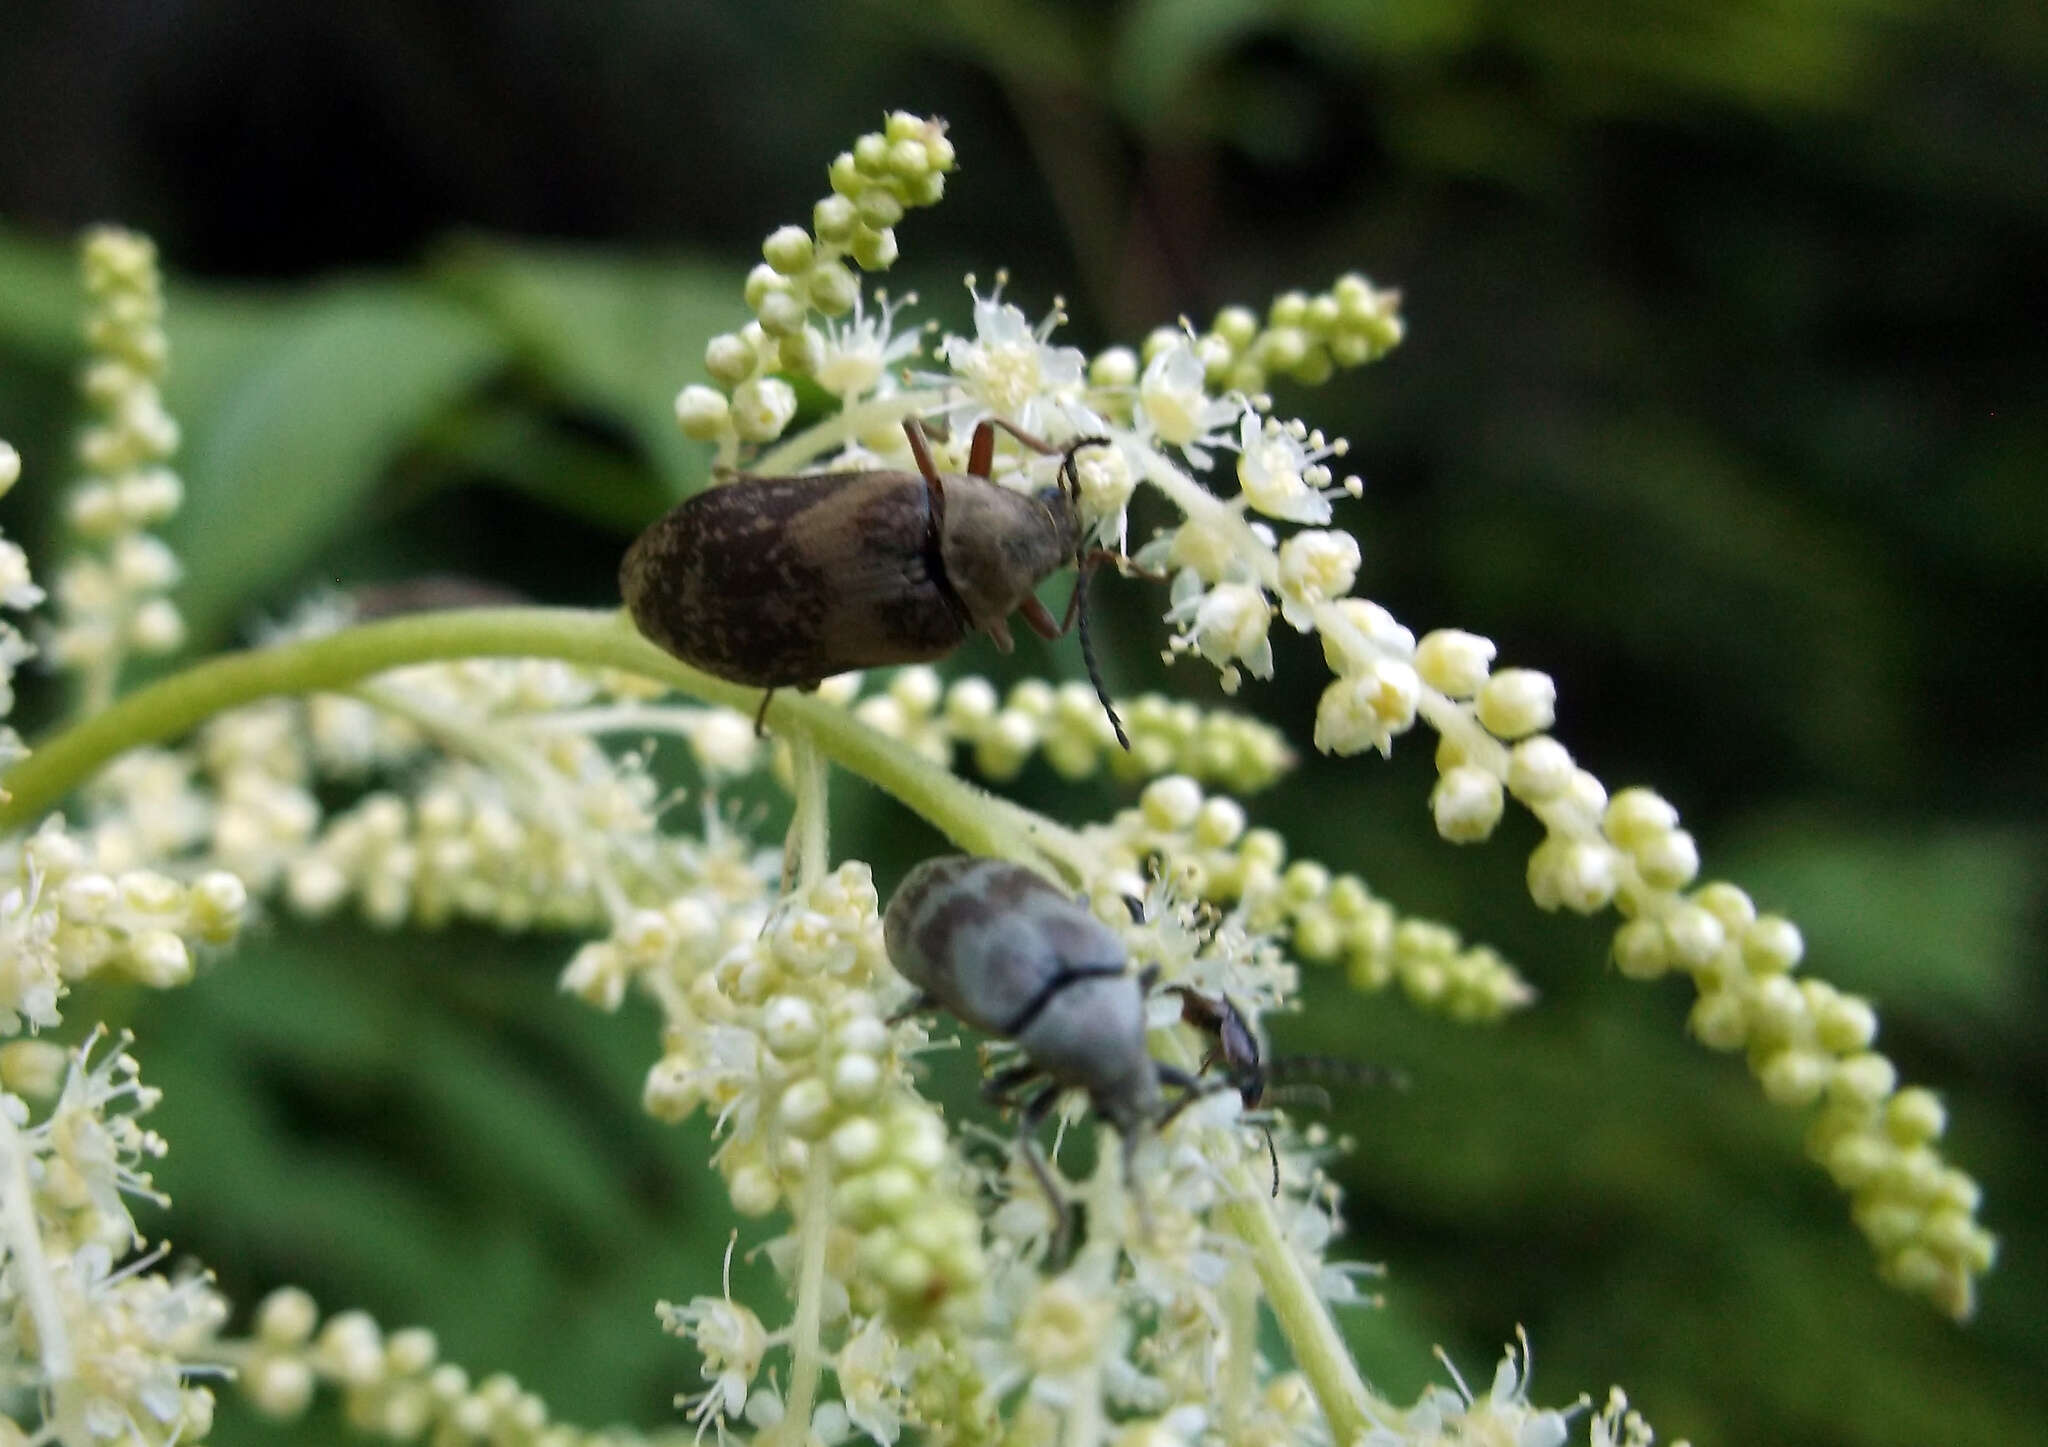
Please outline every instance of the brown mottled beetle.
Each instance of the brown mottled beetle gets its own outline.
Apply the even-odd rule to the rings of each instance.
[[[1103,687],[1089,641],[1085,593],[1089,571],[1110,554],[1084,548],[1074,453],[1107,440],[1087,437],[1058,450],[1003,421],[983,421],[974,431],[966,474],[940,474],[915,418],[904,423],[918,471],[856,471],[783,477],[744,476],[689,498],[646,530],[627,552],[620,571],[621,593],[640,632],[676,657],[719,678],[766,689],[813,688],[826,677],[854,669],[935,660],[954,650],[972,631],[987,631],[1004,653],[1013,647],[1007,621],[1013,611],[1045,638],[1063,635],[1079,613],[1084,661],[1121,744],[1130,746]],[[1030,495],[990,482],[996,426],[1042,454],[1063,456],[1060,485]],[[1040,581],[1070,562],[1080,570],[1065,620],[1058,623],[1032,591]]]
[[[1057,1188],[1031,1137],[1065,1089],[1085,1090],[1095,1111],[1123,1135],[1126,1183],[1144,1211],[1130,1165],[1143,1130],[1161,1127],[1208,1089],[1236,1087],[1234,1078],[1211,1085],[1153,1058],[1147,1050],[1145,996],[1157,972],[1130,973],[1125,943],[1080,902],[1023,865],[989,858],[944,855],[913,868],[891,900],[884,917],[885,946],[897,970],[921,992],[916,1009],[937,1005],[982,1032],[1016,1042],[1026,1061],[989,1078],[983,1090],[991,1099],[1007,1099],[1026,1086],[1036,1086],[1022,1105],[1020,1140],[1025,1159],[1060,1217],[1063,1244],[1067,1215]],[[1179,1099],[1165,1100],[1162,1086],[1180,1091]]]

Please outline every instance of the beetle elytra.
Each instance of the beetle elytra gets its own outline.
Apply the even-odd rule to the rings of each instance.
[[[1103,686],[1089,637],[1085,590],[1094,565],[1116,555],[1084,547],[1074,453],[1107,440],[1087,437],[1058,450],[1003,421],[984,421],[974,429],[967,473],[939,473],[918,421],[904,421],[917,471],[872,470],[780,477],[744,476],[692,496],[649,527],[628,550],[620,570],[621,593],[639,631],[666,651],[715,677],[768,690],[760,711],[779,687],[813,688],[825,677],[855,669],[939,659],[977,630],[987,632],[1004,653],[1013,647],[1007,619],[1014,612],[1043,637],[1060,637],[1079,616],[1084,661],[1123,747],[1129,743]],[[1059,484],[1031,495],[989,481],[998,426],[1037,451],[1063,457]],[[1071,563],[1079,570],[1064,621],[1057,621],[1032,591],[1047,575]]]

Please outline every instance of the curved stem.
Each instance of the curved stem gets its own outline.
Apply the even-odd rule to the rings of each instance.
[[[329,635],[213,658],[127,695],[105,710],[49,738],[0,778],[0,831],[30,826],[115,757],[131,749],[178,739],[220,712],[269,697],[348,690],[367,677],[395,668],[475,657],[542,657],[654,678],[701,700],[752,714],[760,693],[693,670],[641,638],[622,611],[539,608],[485,608],[422,613],[357,625]],[[782,690],[769,708],[770,720],[778,729],[807,734],[825,757],[887,791],[968,851],[1015,859],[1080,877],[1090,857],[1079,837],[1032,812],[991,795],[819,699]]]

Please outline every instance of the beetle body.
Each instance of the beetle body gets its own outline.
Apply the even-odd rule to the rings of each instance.
[[[1027,1059],[1020,1080],[1044,1076],[1052,1085],[1025,1113],[1041,1115],[1061,1088],[1083,1089],[1099,1114],[1132,1140],[1139,1129],[1161,1117],[1161,1070],[1146,1048],[1144,986],[1128,969],[1124,942],[1080,903],[1020,864],[950,855],[925,862],[912,871],[892,899],[884,919],[885,945],[898,970],[930,1000],[979,1030],[1015,1041]]]
[[[639,630],[665,650],[715,676],[758,687],[807,686],[851,669],[934,660],[950,652],[976,629],[989,629],[1007,643],[1005,621],[1045,577],[1073,558],[1076,546],[1074,512],[1063,491],[1027,496],[969,474],[941,474],[943,519],[937,516],[930,484],[915,472],[867,471],[791,477],[744,477],[686,500],[645,532],[628,552],[621,569],[621,589]]]
[[[1097,562],[1117,555],[1083,548],[1074,453],[1107,440],[1087,437],[1059,450],[1002,421],[983,421],[972,435],[967,473],[940,474],[916,418],[904,424],[918,471],[865,471],[785,477],[744,477],[693,497],[650,526],[629,549],[619,572],[622,595],[639,631],[664,649],[714,676],[766,689],[757,728],[777,687],[813,688],[826,677],[859,668],[937,660],[977,630],[988,632],[1004,653],[1013,647],[1007,619],[1014,611],[1045,638],[1061,636],[1079,615],[1083,660],[1120,744],[1130,745],[1103,685],[1090,643],[1085,598],[1088,573]],[[1060,484],[1031,496],[990,482],[997,426],[1037,451],[1062,457]],[[1057,622],[1033,591],[1044,578],[1070,562],[1080,570],[1064,621]]]

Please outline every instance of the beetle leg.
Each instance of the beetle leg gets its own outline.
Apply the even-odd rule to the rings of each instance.
[[[994,429],[990,421],[985,420],[977,425],[971,439],[968,467],[969,474],[985,480],[991,476],[994,450]]]
[[[937,537],[942,526],[945,508],[944,492],[940,473],[930,452],[928,442],[920,422],[915,416],[904,420],[904,428],[917,469],[925,481],[930,510],[933,538]],[[975,444],[979,445],[980,438],[978,432]]]
[[[756,738],[765,737],[765,716],[771,701],[777,690],[773,686],[764,691],[754,719],[754,731]]]
[[[1062,455],[1063,449],[1050,444],[1003,418],[989,418],[977,427],[977,443],[982,429],[1000,428],[1026,447],[1043,455],[1053,456]],[[991,433],[990,442],[992,448],[993,440]]]
[[[929,994],[920,990],[907,1004],[886,1019],[885,1024],[892,1027],[913,1016],[933,1011],[939,1007],[939,1003]]]
[[[1020,1122],[1019,1148],[1040,1189],[1044,1192],[1056,1220],[1055,1236],[1051,1248],[1051,1260],[1063,1262],[1068,1255],[1072,1226],[1071,1210],[1060,1192],[1049,1167],[1033,1138],[1036,1130],[1049,1115],[1064,1087],[1054,1082],[1025,1104]]]
[[[1263,1129],[1271,1163],[1272,1175],[1272,1197],[1278,1199],[1280,1192],[1281,1182],[1280,1167],[1277,1154],[1277,1149],[1271,1129],[1268,1125]]]
[[[1029,626],[1041,637],[1049,640],[1058,638],[1065,632],[1065,628],[1055,622],[1050,612],[1036,596],[1027,594],[1019,606],[1019,612]]]
[[[987,627],[987,631],[994,642],[999,652],[1005,654],[1011,653],[1015,646],[1006,620],[998,619],[991,622]]]
[[[984,1099],[999,1103],[1005,1103],[1018,1087],[1040,1077],[1042,1073],[1035,1065],[1021,1064],[984,1079],[981,1090]],[[1036,1105],[1038,1097],[1034,1097],[1030,1105]]]
[[[1124,1187],[1130,1198],[1138,1219],[1140,1240],[1149,1243],[1153,1234],[1152,1224],[1146,1197],[1140,1185],[1136,1169],[1136,1156],[1139,1143],[1139,1135],[1136,1127],[1122,1132],[1122,1171]]]

